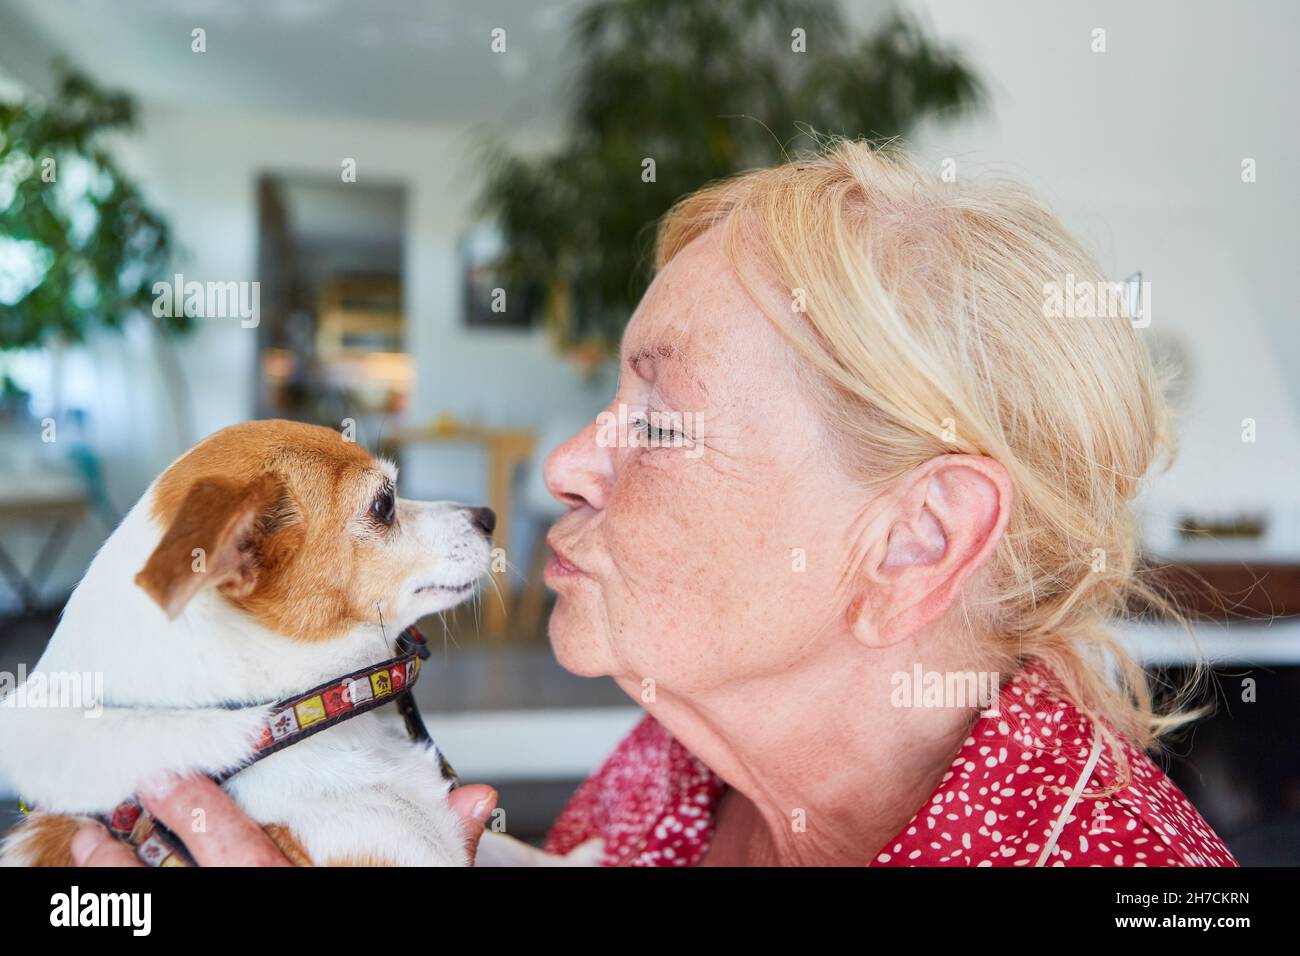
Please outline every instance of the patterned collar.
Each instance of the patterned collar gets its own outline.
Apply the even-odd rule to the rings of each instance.
[[[425,638],[414,625],[399,634],[397,644],[398,656],[370,665],[276,702],[247,762],[212,778],[219,784],[255,763],[324,730],[390,703],[396,703],[411,740],[428,744],[436,753],[444,776],[456,787],[460,780],[426,730],[410,691],[419,675],[421,661],[430,655]],[[194,866],[194,861],[175,834],[153,819],[134,796],[117,806],[110,814],[100,818],[114,835],[133,846],[139,859],[149,866]]]

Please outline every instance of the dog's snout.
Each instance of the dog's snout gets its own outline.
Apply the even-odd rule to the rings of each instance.
[[[486,535],[491,535],[496,527],[496,516],[493,510],[487,506],[469,509],[469,517],[471,524],[478,528]]]

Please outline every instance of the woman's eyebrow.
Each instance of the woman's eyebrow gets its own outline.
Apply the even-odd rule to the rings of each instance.
[[[704,382],[694,373],[689,357],[683,350],[674,345],[660,345],[638,349],[629,355],[626,363],[634,373],[646,381],[654,382],[657,376],[655,366],[659,360],[666,360],[672,363],[682,376],[703,395],[707,397],[708,389]],[[644,367],[647,363],[650,367],[648,374]]]
[[[642,348],[631,354],[628,359],[628,365],[635,373],[640,374],[640,364],[648,359],[653,360],[657,358],[670,359],[676,359],[684,355],[676,346],[664,345],[657,346]]]

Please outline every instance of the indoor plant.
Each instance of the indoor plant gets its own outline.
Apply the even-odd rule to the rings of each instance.
[[[588,367],[617,348],[620,334],[648,281],[647,259],[655,222],[677,198],[718,177],[782,160],[788,142],[803,132],[886,139],[906,134],[921,118],[969,109],[981,100],[980,83],[958,55],[933,43],[913,19],[892,11],[868,35],[853,37],[831,0],[598,0],[579,13],[572,33],[578,78],[565,140],[553,153],[524,157],[498,145],[488,146],[489,171],[480,199],[480,211],[500,226],[506,251],[498,267],[507,280],[540,291],[546,319],[559,344]]]

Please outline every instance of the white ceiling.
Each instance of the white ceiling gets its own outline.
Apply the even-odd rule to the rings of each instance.
[[[336,116],[364,116],[457,123],[559,114],[567,35],[576,0],[0,0],[0,68],[39,87],[51,57],[59,52],[104,84],[125,87],[146,103],[235,110],[251,109]],[[506,29],[506,53],[491,52],[491,31],[498,27]],[[191,52],[191,30],[206,29],[207,53]]]

